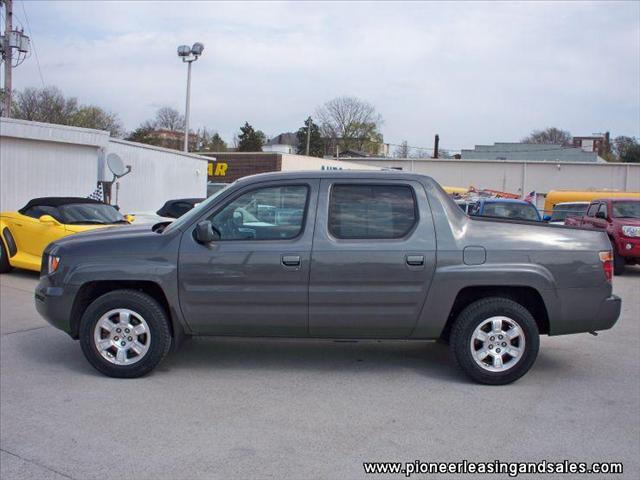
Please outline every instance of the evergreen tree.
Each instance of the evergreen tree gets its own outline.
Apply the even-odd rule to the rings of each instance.
[[[261,152],[265,137],[263,132],[257,131],[246,121],[244,126],[240,128],[240,133],[238,136],[238,146],[237,150],[241,152]]]
[[[310,133],[309,150],[309,156],[322,157],[324,154],[324,143],[321,135],[319,126],[313,122],[310,117],[304,122],[304,126],[299,129],[296,134],[298,144],[297,149],[297,153],[302,155],[306,154],[307,137],[309,126],[311,127]]]
[[[214,152],[223,152],[227,151],[227,145],[225,141],[221,137],[217,132],[212,136],[208,146],[208,150]]]

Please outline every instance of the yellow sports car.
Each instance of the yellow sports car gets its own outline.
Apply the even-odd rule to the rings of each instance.
[[[128,220],[113,206],[89,198],[59,197],[34,198],[24,207],[16,212],[0,212],[0,273],[8,273],[13,267],[40,271],[42,254],[46,246],[53,241],[72,234],[118,224],[129,224]]]

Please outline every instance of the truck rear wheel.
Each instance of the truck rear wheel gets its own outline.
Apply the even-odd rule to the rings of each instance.
[[[82,316],[79,333],[82,350],[89,363],[100,372],[108,376],[122,378],[133,378],[143,376],[152,370],[168,353],[172,342],[167,314],[158,302],[150,296],[135,290],[116,290],[103,295],[90,304]]]
[[[528,310],[515,301],[500,297],[491,297],[474,302],[465,308],[458,316],[452,328],[450,340],[451,349],[458,364],[469,377],[480,383],[494,385],[503,385],[515,381],[527,372],[535,361],[539,347],[539,334],[536,322]]]

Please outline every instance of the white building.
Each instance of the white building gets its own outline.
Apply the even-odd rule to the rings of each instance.
[[[111,138],[108,132],[74,127],[5,118],[0,118],[0,211],[15,210],[23,206],[32,198],[46,196],[87,196],[95,190],[98,181],[109,181],[114,177],[107,169],[104,159],[111,153],[119,155],[125,165],[131,166],[131,173],[120,179],[112,190],[113,203],[117,203],[123,212],[158,210],[169,198],[206,197],[207,167],[208,158],[197,155]]]

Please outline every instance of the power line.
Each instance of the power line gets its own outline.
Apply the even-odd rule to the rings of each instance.
[[[29,34],[31,38],[31,43],[33,46],[33,51],[35,55],[37,66],[43,89],[46,88],[44,78],[42,72],[36,47],[33,35],[33,32],[30,26],[28,15],[26,11],[25,5],[25,1],[23,0],[21,2],[22,8],[25,18]]]

